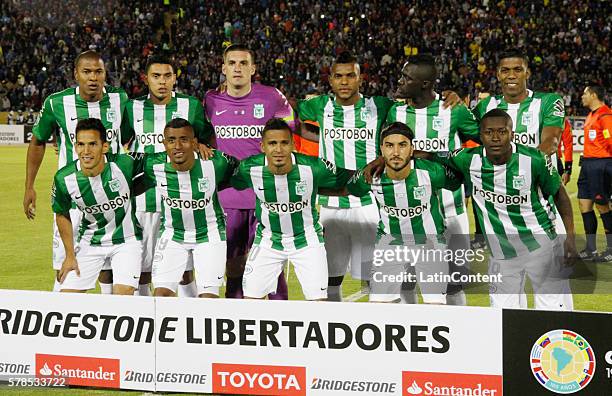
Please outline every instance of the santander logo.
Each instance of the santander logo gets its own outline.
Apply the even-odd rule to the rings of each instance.
[[[36,354],[36,369],[37,377],[59,377],[66,378],[67,385],[75,385],[90,386],[112,388],[119,388],[120,384],[120,359],[115,359],[58,355]]]
[[[402,396],[422,395],[425,396],[458,395],[485,396],[502,396],[502,375],[445,373],[431,372],[420,372],[404,371],[402,374]]]

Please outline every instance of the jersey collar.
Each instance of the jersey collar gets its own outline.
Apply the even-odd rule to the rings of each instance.
[[[176,94],[175,91],[171,91],[171,94],[172,98],[175,98]],[[150,100],[151,99],[151,95],[149,92],[147,95],[147,100]]]
[[[78,95],[80,98],[80,89],[78,88],[80,88],[77,84],[75,91],[76,95]],[[106,88],[106,86],[103,86],[103,95],[107,93]]]

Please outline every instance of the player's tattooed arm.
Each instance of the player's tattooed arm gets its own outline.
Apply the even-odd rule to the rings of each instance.
[[[537,148],[545,154],[550,155],[556,152],[559,145],[559,140],[562,133],[562,129],[558,127],[552,126],[545,126],[542,130],[541,139],[541,143]]]
[[[70,271],[74,270],[79,277],[80,273],[75,252],[73,232],[72,225],[69,212],[65,213],[56,213],[56,222],[61,239],[65,249],[66,255],[59,273],[59,280],[61,284],[64,281]]]

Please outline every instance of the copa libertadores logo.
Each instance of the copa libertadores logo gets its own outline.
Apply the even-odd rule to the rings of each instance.
[[[587,386],[593,377],[596,362],[593,350],[585,338],[574,332],[569,330],[560,329],[547,332],[537,340],[532,349],[530,359],[531,369],[538,382],[547,389],[559,394],[570,394],[581,390]]]

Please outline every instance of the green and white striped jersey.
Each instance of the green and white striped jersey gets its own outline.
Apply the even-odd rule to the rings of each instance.
[[[361,169],[370,162],[377,158],[379,151],[379,137],[389,109],[393,103],[391,99],[379,96],[369,97],[362,96],[354,106],[342,106],[336,103],[333,96],[327,95],[322,95],[306,100],[299,100],[298,105],[299,118],[304,121],[308,120],[317,122],[319,126],[319,157],[324,159],[341,168],[353,170]],[[373,203],[371,195],[367,195],[360,198],[354,196],[342,197],[335,197],[319,196],[319,203],[324,206],[340,208],[358,207]]]
[[[389,178],[385,171],[381,176],[374,179],[371,185],[366,182],[362,171],[358,173],[347,184],[348,191],[356,196],[360,196],[372,191],[378,205],[380,217],[378,228],[378,238],[387,235],[392,237],[392,244],[423,244],[429,241],[440,241],[445,229],[438,196],[438,191],[443,188],[456,189],[461,185],[460,180],[455,177],[447,177],[445,169],[443,165],[423,159],[412,159],[411,164],[411,170],[407,178],[402,180],[396,180]]]
[[[102,99],[97,102],[86,102],[79,94],[79,87],[71,88],[52,94],[45,99],[39,118],[33,129],[33,135],[40,141],[47,141],[54,131],[55,126],[59,127],[59,132],[57,140],[59,152],[58,169],[79,158],[74,150],[74,144],[76,136],[75,131],[78,120],[89,118],[97,118],[101,120],[107,132],[107,140],[110,144],[110,153],[123,153],[121,131],[122,115],[129,98],[123,89],[105,85]]]
[[[115,155],[109,153],[105,159],[106,163],[104,169],[100,175],[93,177],[86,176],[81,172],[80,160],[73,161],[56,172],[52,192],[52,210],[56,213],[68,213],[71,208],[73,201],[83,214],[76,241],[87,241],[90,245],[101,246],[109,246],[123,243],[132,238],[141,239],[141,229],[136,219],[131,193],[134,175],[138,172],[134,161],[129,155],[123,154]]]
[[[254,190],[256,197],[255,211],[258,222],[254,244],[278,250],[293,250],[324,243],[323,232],[315,202],[319,188],[340,188],[346,184],[352,172],[339,168],[327,161],[298,153],[292,153],[292,168],[289,173],[284,175],[275,175],[270,171],[264,154],[255,155],[241,161],[240,165],[231,180],[232,186],[239,190],[250,188]]]
[[[444,108],[443,101],[439,99],[440,95],[436,94],[436,99],[426,108],[416,108],[397,101],[390,110],[387,119],[387,123],[402,122],[412,129],[415,134],[412,144],[416,150],[434,153],[441,153],[445,154],[461,147],[461,142],[469,140],[480,141],[479,132],[479,125],[473,114],[463,104],[450,108]],[[465,205],[463,187],[453,192],[445,189],[441,190],[444,215],[450,217],[459,215],[465,212]]]
[[[514,104],[507,103],[503,97],[503,95],[491,96],[480,101],[473,110],[476,117],[479,120],[489,111],[496,108],[506,111],[512,119],[514,134],[514,142],[518,143],[531,147],[538,147],[541,141],[541,136],[543,128],[549,126],[563,128],[565,115],[563,98],[555,93],[534,92],[528,89],[528,97],[520,103]]]
[[[179,93],[172,92],[172,99],[167,105],[156,105],[150,100],[148,95],[129,101],[126,106],[126,111],[122,126],[123,143],[131,142],[130,151],[136,153],[155,153],[166,152],[163,143],[163,133],[165,125],[174,118],[182,118],[187,120],[193,125],[196,136],[200,136],[204,130],[204,113],[202,104],[197,98]],[[136,211],[157,212],[161,211],[159,189],[151,189],[136,197]]]
[[[476,208],[476,216],[485,235],[493,256],[500,259],[513,258],[537,249],[544,238],[552,239],[556,236],[554,224],[555,216],[548,198],[555,195],[560,187],[560,177],[549,156],[545,156],[538,149],[511,142],[513,153],[508,163],[501,165],[493,165],[486,157],[486,152],[483,146],[460,150],[452,154],[449,160],[449,165],[459,171],[465,179],[470,180],[472,184],[472,198]]]
[[[145,154],[144,172],[146,185],[159,190],[162,204],[162,216],[161,231],[168,230],[172,232],[172,239],[177,242],[194,243],[226,241],[226,230],[224,213],[217,196],[217,188],[219,184],[226,182],[233,172],[237,165],[237,160],[219,151],[215,151],[213,157],[208,160],[197,158],[192,169],[188,171],[177,171],[168,160],[166,153]]]

